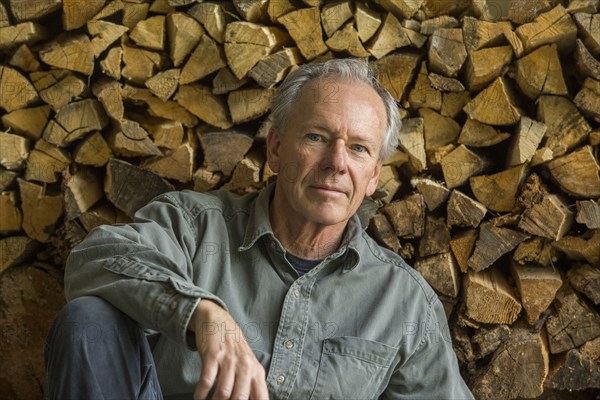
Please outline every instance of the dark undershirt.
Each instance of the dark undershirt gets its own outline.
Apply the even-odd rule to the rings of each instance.
[[[308,272],[313,268],[317,266],[322,260],[311,260],[300,258],[288,252],[286,254],[286,258],[297,272],[301,276]]]

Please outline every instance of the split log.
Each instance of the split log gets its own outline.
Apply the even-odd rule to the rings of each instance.
[[[577,201],[576,204],[577,209],[576,222],[586,225],[588,229],[600,229],[600,201],[585,200],[583,201]]]
[[[512,29],[507,27],[504,31],[504,35],[506,39],[512,48],[515,55],[518,58],[522,57],[525,51],[524,46],[522,41],[516,33]]]
[[[165,16],[161,15],[157,15],[138,22],[132,30],[129,36],[138,46],[152,50],[164,50],[165,46],[165,38],[166,34],[165,29]]]
[[[208,34],[216,41],[222,45],[225,41],[225,31],[227,25],[232,19],[225,11],[221,3],[200,3],[191,8],[187,13],[200,22]]]
[[[23,220],[22,229],[29,237],[40,242],[45,242],[49,241],[51,234],[58,223],[63,213],[63,199],[61,195],[46,195],[44,187],[27,181],[22,179],[18,179],[21,202],[21,209],[23,213]]]
[[[556,44],[543,46],[517,61],[517,73],[516,80],[522,92],[534,100],[538,98],[541,94],[546,94],[568,96],[568,90],[563,75]]]
[[[43,0],[35,2],[31,2],[19,0],[10,0],[10,8],[14,17],[18,22],[25,21],[38,20],[60,9],[62,5],[62,1],[58,0]]]
[[[267,113],[270,108],[271,101],[275,94],[275,89],[251,88],[248,89],[240,89],[229,93],[227,100],[232,122],[235,124],[246,122],[257,118]]]
[[[465,88],[462,83],[458,80],[453,78],[449,78],[435,73],[429,73],[428,78],[430,83],[433,88],[445,92],[454,92],[458,93],[463,92]]]
[[[195,137],[190,135],[187,141],[171,152],[165,155],[146,159],[140,164],[140,166],[153,172],[164,178],[169,178],[184,183],[191,181],[195,170],[196,147]]]
[[[150,115],[167,119],[179,121],[186,127],[195,127],[198,123],[198,118],[195,116],[185,108],[174,101],[163,101],[152,95],[149,90],[139,89],[125,84],[121,90],[122,97],[133,100],[139,100],[145,102],[148,106]]]
[[[245,77],[239,80],[231,71],[228,67],[224,67],[219,70],[215,76],[213,80],[213,85],[212,94],[224,94],[237,89],[243,86],[249,82],[249,78]],[[249,73],[260,64],[260,63],[265,60],[261,60]]]
[[[355,29],[352,22],[348,22],[343,28],[337,31],[325,42],[327,46],[331,51],[340,52],[344,52],[354,57],[368,57],[369,53],[364,48],[359,38],[358,33]]]
[[[455,18],[451,16],[444,15],[422,21],[420,27],[420,33],[424,35],[429,36],[433,35],[438,29],[449,29],[458,28],[460,25],[459,21]]]
[[[32,45],[46,37],[46,34],[42,26],[37,23],[31,22],[24,22],[14,25],[0,27],[0,50],[10,50],[23,44]]]
[[[50,120],[43,133],[43,138],[47,141],[60,147],[64,147],[83,136],[87,133],[96,130],[101,130],[107,126],[109,121],[100,102],[93,99],[86,99],[81,101],[71,103],[60,109],[52,120]]]
[[[389,204],[392,200],[401,185],[397,169],[393,166],[389,165],[386,165],[381,168],[378,185],[378,190],[383,191],[384,195],[380,200],[385,204]]]
[[[586,389],[596,389],[600,388],[600,364],[597,359],[590,359],[577,349],[573,349],[562,355],[560,355],[558,359],[551,368],[545,383],[546,388],[562,390],[570,392],[579,391]],[[598,338],[593,341],[598,341]]]
[[[409,94],[408,101],[412,109],[428,108],[439,112],[442,104],[442,92],[433,88],[430,81],[426,63],[422,61],[421,67],[416,80],[415,85]]]
[[[23,216],[18,204],[16,192],[12,191],[0,193],[0,209],[3,217],[0,220],[0,233],[17,232],[22,229],[22,224]]]
[[[269,19],[267,9],[269,1],[267,0],[233,0],[233,4],[241,17],[245,20],[251,22],[267,22]]]
[[[278,22],[284,25],[300,51],[307,60],[311,60],[327,51],[327,47],[322,39],[322,32],[320,20],[320,13],[318,7],[310,7],[293,11],[278,18]]]
[[[183,68],[178,82],[183,85],[199,80],[220,69],[227,65],[225,53],[221,47],[207,35],[202,35],[199,40],[198,44],[194,51]],[[240,66],[241,60],[238,64],[230,65],[232,69]],[[248,71],[244,68],[243,75]]]
[[[223,179],[223,174],[220,172],[210,172],[206,167],[201,167],[195,171],[193,175],[194,185],[194,191],[202,192],[206,192],[215,189]]]
[[[109,117],[116,121],[122,120],[125,112],[121,90],[121,85],[118,81],[111,79],[102,77],[96,80],[92,86],[92,92],[100,102]]]
[[[23,167],[29,155],[29,140],[21,136],[3,132],[0,132],[0,147],[2,150],[2,154],[0,154],[0,165],[10,170],[17,170]]]
[[[66,30],[73,30],[82,27],[98,13],[105,4],[105,0],[88,0],[84,1],[80,0],[63,0],[62,3],[63,9],[62,18],[63,28]]]
[[[531,264],[521,265],[511,262],[511,269],[512,276],[516,283],[522,304],[527,316],[527,321],[529,325],[534,325],[544,311],[549,307],[562,284],[562,280],[559,272],[554,269],[537,266]]]
[[[400,148],[408,154],[410,163],[413,169],[417,172],[424,170],[427,166],[426,162],[425,145],[423,118],[412,118],[404,120],[399,133]]]
[[[506,325],[497,325],[489,328],[483,326],[474,333],[471,339],[472,343],[474,346],[474,359],[481,359],[494,352],[505,342],[510,338],[511,334],[510,328]]]
[[[368,8],[365,4],[361,3],[356,3],[355,6],[356,7],[354,17],[360,39],[363,43],[367,42],[377,31],[380,26],[382,21],[378,13]]]
[[[565,192],[573,196],[583,198],[596,198],[600,197],[600,178],[599,174],[600,168],[597,161],[592,153],[590,146],[585,146],[567,155],[554,159],[548,163],[548,169],[552,177],[560,186]]]
[[[458,296],[460,285],[460,272],[451,252],[447,252],[434,255],[424,258],[419,258],[415,263],[415,268],[435,290],[444,295],[454,298]]]
[[[469,118],[468,118],[463,126],[459,136],[457,142],[466,146],[475,147],[486,147],[495,145],[505,140],[511,136],[510,134],[504,132],[500,132],[491,126]]]
[[[590,77],[596,80],[600,80],[600,62],[590,54],[589,50],[588,50],[580,39],[577,39],[576,44],[575,54],[574,54],[577,70],[580,76],[584,77]]]
[[[204,167],[210,172],[215,172],[219,171],[229,178],[238,161],[244,157],[252,145],[252,137],[244,132],[237,130],[229,130],[220,132],[198,132],[199,139],[204,153]]]
[[[460,93],[453,93],[451,92],[443,93],[441,112],[440,111],[441,115],[455,119],[461,113],[464,106],[471,100],[469,91],[465,91]]]
[[[587,262],[593,266],[600,268],[600,231],[596,230],[585,232],[581,237],[575,236],[565,236],[558,241],[552,243],[552,246],[566,255],[569,259],[583,261]]]
[[[398,18],[404,19],[408,19],[412,17],[423,4],[423,0],[409,1],[411,0],[375,0],[375,3],[379,5],[386,10],[391,12]]]
[[[527,117],[522,117],[515,133],[513,136],[508,152],[507,163],[507,167],[511,167],[531,161],[547,129],[545,124],[535,121]]]
[[[119,80],[121,79],[121,66],[123,51],[122,47],[115,47],[110,49],[107,53],[106,57],[100,61],[100,65],[102,73],[109,77]]]
[[[468,229],[452,236],[450,240],[450,246],[456,260],[460,268],[461,272],[466,273],[468,270],[468,260],[472,254],[477,236],[477,230],[473,229]]]
[[[504,22],[500,22],[496,23],[478,19],[467,16],[463,20],[463,30],[464,42],[467,50],[471,53],[480,49],[498,46],[503,42],[505,28],[511,25]]]
[[[579,32],[583,42],[589,50],[592,55],[596,57],[600,56],[600,18],[597,12],[593,14],[583,12],[574,14],[574,19],[576,24],[579,29]]]
[[[595,121],[600,122],[600,81],[595,80],[590,78],[586,78],[582,87],[575,97],[574,100],[575,105],[586,115],[594,119]],[[600,18],[599,23],[600,25]]]
[[[451,118],[442,116],[442,115],[428,108],[420,108],[418,111],[419,116],[423,119],[425,142],[425,149],[428,151],[436,149],[454,142],[459,135],[461,129],[459,124]]]
[[[83,34],[77,34],[75,35],[69,35],[61,36],[46,45],[43,49],[39,51],[39,56],[42,61],[47,64],[58,68],[62,68],[82,73],[89,76],[93,73],[94,67],[94,51],[91,43],[87,35]]]
[[[52,107],[53,110],[57,111],[82,94],[87,87],[83,81],[71,74],[68,74],[58,82],[39,91],[39,95],[42,100]]]
[[[556,195],[552,194],[545,194],[540,202],[528,207],[522,214],[518,225],[520,229],[537,236],[545,237],[552,240],[558,240],[563,237],[565,233],[569,231],[574,219],[573,212],[569,210],[568,206],[565,201]]]
[[[583,294],[596,305],[600,304],[600,269],[592,267],[587,264],[580,264],[570,269],[567,273],[568,280],[574,289]]]
[[[166,17],[166,29],[169,46],[169,56],[175,67],[179,67],[187,56],[197,46],[198,42],[205,32],[201,25],[195,19],[188,15],[180,12],[169,13]]]
[[[165,180],[153,172],[142,169],[123,161],[112,158],[107,165],[106,178],[104,184],[104,191],[107,197],[116,207],[132,217],[138,209],[145,205],[156,196],[163,193],[174,190],[173,186]],[[141,187],[137,182],[145,182]]]
[[[155,145],[159,147],[173,150],[179,148],[182,143],[184,135],[184,128],[181,122],[155,117],[151,117],[144,115],[138,115],[130,113],[130,117],[141,125],[151,136]]]
[[[87,22],[87,31],[92,36],[91,43],[94,57],[98,57],[113,43],[125,34],[129,30],[127,27],[110,22],[101,20],[91,20]]]
[[[19,68],[24,71],[30,72],[40,70],[41,66],[38,60],[36,55],[33,54],[28,45],[24,43],[19,47],[15,51],[11,57],[8,63],[12,66]]]
[[[400,101],[404,96],[407,86],[412,82],[421,58],[418,54],[409,53],[403,54],[393,53],[373,63],[377,71],[376,74],[377,78],[381,83],[383,87],[387,89],[396,101]]]
[[[72,175],[67,169],[63,174],[63,180],[62,184],[64,197],[64,205],[66,217],[69,221],[78,217],[89,209],[103,197],[102,181],[97,172],[90,168],[82,168]]]
[[[444,29],[437,29],[431,37],[430,40],[428,55],[431,71],[450,77],[456,76],[462,67],[467,57],[467,52],[463,40],[463,34],[461,29]]]
[[[48,183],[52,183],[57,182],[57,174],[62,172],[62,170],[70,164],[71,158],[68,152],[53,145],[40,138],[36,143],[28,158],[28,163],[25,175],[26,180],[33,180]]]
[[[270,22],[276,23],[278,18],[295,10],[296,6],[289,0],[280,0],[278,1],[269,1],[268,3],[267,12],[270,18]]]
[[[426,218],[425,228],[423,236],[419,239],[419,256],[424,257],[444,253],[449,253],[450,249],[449,243],[450,239],[450,232],[443,217],[434,217],[429,214]]]
[[[167,60],[165,56],[159,53],[154,52],[124,44],[122,46],[123,53],[122,55],[124,66],[121,71],[121,75],[135,84],[142,85],[159,71],[163,69],[166,64]]]
[[[235,191],[239,193],[245,193],[251,191],[255,191],[259,189],[262,183],[261,176],[261,170],[262,170],[266,160],[265,155],[257,151],[251,151],[241,160],[237,164],[234,170],[231,179],[222,187],[225,189]]]
[[[158,73],[151,78],[145,82],[145,86],[156,96],[162,100],[166,101],[176,92],[179,79],[180,75],[180,69],[171,69]]]
[[[551,240],[536,236],[533,237],[525,240],[518,245],[513,254],[513,259],[520,264],[534,263],[544,267],[551,267],[558,260],[557,251],[551,244]]]
[[[258,62],[247,74],[261,86],[268,89],[274,87],[277,83],[281,82],[292,69],[301,63],[302,58],[300,53],[297,48],[287,48],[268,56],[264,59]],[[213,93],[216,93],[215,90],[216,85],[214,83]],[[230,90],[234,90],[239,87],[235,87]]]
[[[517,231],[507,228],[498,227],[488,222],[481,224],[478,238],[475,244],[475,248],[471,256],[468,261],[468,266],[475,271],[481,271],[488,268],[502,256],[514,249],[517,245],[528,237],[528,236]]]
[[[481,323],[500,324],[512,324],[517,318],[521,310],[521,305],[515,295],[513,290],[496,266],[480,272],[469,271],[464,276],[463,289],[467,316]]]
[[[321,23],[327,37],[330,37],[352,17],[352,5],[349,0],[345,0],[343,1],[335,2],[324,5],[321,10]]]
[[[126,157],[142,157],[158,155],[162,155],[162,153],[150,139],[147,131],[140,126],[137,122],[123,119],[114,125],[112,130],[107,136],[107,142],[115,154]]]
[[[224,129],[230,128],[233,124],[229,116],[229,112],[223,99],[212,94],[210,88],[197,84],[190,84],[180,86],[178,91],[174,98],[176,102],[194,115],[206,122],[214,126]]]
[[[9,268],[34,258],[35,252],[39,246],[38,243],[26,236],[11,236],[0,239],[0,274]],[[4,216],[4,208],[3,206],[2,211]]]
[[[521,117],[521,113],[515,105],[514,95],[503,77],[499,77],[494,82],[481,92],[470,102],[464,108],[464,110],[470,118],[491,125],[511,125],[517,123]]]
[[[447,205],[447,221],[450,226],[473,227],[477,227],[485,215],[487,211],[484,205],[476,201],[456,190],[452,190]]]
[[[551,10],[538,16],[533,22],[519,26],[515,31],[523,43],[525,51],[529,52],[541,46],[548,44],[556,43],[560,52],[564,53],[573,46],[577,33],[577,27],[563,6],[559,4]]]
[[[411,180],[411,184],[423,197],[424,201],[427,206],[428,210],[433,211],[446,201],[451,191],[440,183],[429,178],[421,177],[413,177]]]
[[[17,172],[9,171],[5,169],[2,167],[0,167],[0,192],[2,192],[6,190],[15,182],[18,175]]]
[[[100,132],[96,132],[84,138],[85,139],[78,143],[73,152],[73,157],[74,161],[80,164],[100,167],[105,165],[113,155],[111,150],[104,138]]]
[[[569,350],[579,346],[587,341],[600,336],[600,317],[586,302],[581,299],[566,281],[558,292],[552,307],[552,312],[546,321],[550,350],[554,354]]]
[[[366,50],[377,59],[380,59],[394,50],[411,44],[410,40],[404,31],[398,19],[390,12],[386,16],[379,29],[367,43]]]
[[[542,13],[549,11],[552,7],[550,2],[547,0],[520,0],[518,1],[512,1],[509,6],[508,15],[509,20],[518,25],[520,25],[531,22]]]
[[[466,183],[470,177],[482,173],[488,164],[487,160],[479,156],[464,145],[461,145],[442,158],[441,162],[442,170],[447,187],[450,189],[460,186]]]
[[[380,213],[376,213],[370,222],[369,231],[378,242],[384,246],[397,253],[401,247],[400,241],[398,239],[392,226],[389,222],[386,216]]]
[[[6,66],[0,66],[0,87],[2,87],[2,91],[0,94],[0,107],[3,108],[8,112],[27,107],[29,105],[39,100],[38,93],[32,84],[21,73],[14,69]]]
[[[138,23],[148,17],[149,8],[149,4],[147,3],[123,2],[123,13],[122,24],[128,27],[129,29],[133,29]]]
[[[498,212],[508,212],[512,210],[515,205],[517,194],[526,177],[528,169],[526,164],[522,164],[506,170],[492,175],[470,177],[470,186],[476,199],[489,209]]]
[[[530,162],[530,166],[535,166],[546,163],[554,158],[554,155],[552,151],[548,148],[544,146],[536,151]]]
[[[382,212],[388,219],[392,225],[397,236],[404,238],[413,238],[423,236],[425,225],[425,203],[421,194],[415,193],[401,200],[392,202],[382,208]]]

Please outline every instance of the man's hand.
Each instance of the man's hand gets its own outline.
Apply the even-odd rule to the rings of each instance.
[[[215,386],[214,399],[269,399],[264,368],[257,359],[244,338],[241,330],[230,314],[217,304],[209,300],[201,300],[195,310],[189,328],[195,332],[196,345],[202,360],[202,369],[200,378],[194,393],[194,399],[205,399],[213,385]]]

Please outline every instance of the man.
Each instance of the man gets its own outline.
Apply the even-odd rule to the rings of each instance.
[[[272,106],[274,124],[267,141],[268,163],[277,174],[276,183],[259,192],[240,197],[221,191],[205,194],[186,191],[163,194],[138,211],[134,224],[98,227],[72,253],[67,264],[65,289],[70,302],[52,327],[47,343],[48,398],[157,398],[164,397],[206,398],[212,390],[213,398],[252,399],[315,399],[428,398],[460,399],[473,398],[458,371],[441,303],[426,282],[397,255],[377,245],[362,229],[355,213],[364,198],[375,191],[383,160],[395,150],[399,125],[398,108],[391,96],[377,83],[366,62],[349,59],[299,67],[281,86]],[[152,356],[140,327],[151,330]]]

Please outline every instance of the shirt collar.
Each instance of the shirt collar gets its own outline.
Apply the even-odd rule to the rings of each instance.
[[[276,240],[271,226],[269,214],[269,207],[276,183],[272,183],[260,192],[251,208],[247,226],[245,231],[243,244],[237,249],[240,251],[245,251],[249,249],[263,236],[268,235]],[[360,261],[360,252],[361,244],[363,240],[362,236],[364,232],[360,222],[359,217],[355,214],[350,219],[346,228],[342,242],[338,250],[326,258],[335,259],[345,255],[346,259],[344,268],[344,272],[350,271],[356,267]]]

